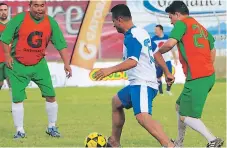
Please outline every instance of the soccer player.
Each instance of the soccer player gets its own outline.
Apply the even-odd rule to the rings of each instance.
[[[57,129],[56,126],[58,107],[55,97],[55,93],[46,59],[44,57],[46,48],[50,40],[51,40],[54,45],[59,52],[64,62],[64,68],[68,77],[72,76],[72,72],[69,63],[69,59],[67,55],[67,45],[62,33],[59,27],[57,22],[51,17],[46,14],[46,1],[35,0],[30,2],[30,11],[20,13],[10,20],[6,28],[2,34],[1,39],[3,43],[6,58],[7,68],[7,75],[11,84],[13,100],[12,105],[12,113],[15,127],[17,131],[13,138],[25,138],[25,131],[23,125],[24,116],[24,112],[23,101],[27,98],[26,96],[25,89],[29,83],[31,81],[35,82],[41,90],[42,97],[46,98],[46,109],[48,117],[48,127],[46,133],[53,137],[60,137],[60,134]],[[9,45],[12,39],[13,40],[11,52],[9,52]]]
[[[158,46],[156,47],[161,47],[165,41],[166,42],[168,40],[168,36],[167,35],[163,33],[163,26],[161,25],[156,25],[155,29],[155,33],[156,35],[151,38],[151,41],[155,43]],[[157,65],[156,66],[156,70],[159,86],[159,92],[162,96],[163,95],[162,82],[163,71],[161,67]],[[170,72],[172,73],[171,55],[171,53],[170,52],[168,52],[162,55]],[[167,85],[166,92],[167,94],[171,96],[172,94],[171,89],[171,85]],[[173,57],[175,62],[176,65],[177,63],[177,61],[175,52],[172,50],[171,49],[172,53]]]
[[[8,22],[8,5],[4,3],[0,3],[0,37],[2,33],[6,26]],[[5,65],[6,67],[5,62],[5,58],[3,46],[1,42],[0,43],[0,89],[1,89],[4,83],[4,81],[6,78]],[[8,80],[7,81],[9,88],[10,86]],[[11,89],[9,89],[10,91],[11,93]]]
[[[123,4],[115,5],[111,10],[112,14],[112,18],[114,26],[118,32],[124,34],[124,42],[123,57],[124,61],[118,65],[112,67],[100,69],[95,75],[96,80],[100,80],[109,75],[113,73],[118,72],[127,71],[128,76],[130,84],[118,92],[118,94],[113,97],[112,102],[112,135],[108,140],[109,146],[116,147],[120,146],[120,139],[123,127],[125,120],[124,108],[128,109],[133,108],[135,117],[141,126],[145,128],[148,132],[158,140],[162,146],[171,147],[175,146],[173,144],[164,132],[160,124],[152,118],[152,102],[156,95],[158,90],[158,85],[156,75],[156,70],[155,68],[154,57],[156,61],[163,69],[167,79],[169,80],[167,82],[170,86],[174,79],[173,75],[169,72],[164,60],[160,53],[156,53],[152,51],[152,43],[148,32],[143,29],[137,27],[133,24],[130,10],[127,6]],[[153,43],[153,49],[157,49],[156,48]]]
[[[173,30],[172,30],[168,40],[159,50],[160,53],[165,53],[170,50],[177,44],[179,52],[179,56],[182,67],[186,77],[186,81],[182,92],[176,103],[176,107],[178,118],[178,137],[175,141],[176,146],[183,146],[183,142],[186,128],[186,125],[190,127],[201,134],[206,138],[208,142],[207,147],[219,147],[223,145],[223,140],[214,136],[208,129],[204,124],[201,119],[202,114],[206,99],[208,94],[212,88],[215,83],[215,72],[214,68],[213,63],[215,59],[215,50],[214,43],[215,41],[212,35],[198,22],[194,18],[189,16],[189,10],[183,1],[175,1],[164,10],[169,14],[170,21],[174,26]]]

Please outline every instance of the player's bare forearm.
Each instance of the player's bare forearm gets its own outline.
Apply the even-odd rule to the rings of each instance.
[[[66,47],[65,49],[60,50],[59,53],[65,65],[69,65],[69,59]]]
[[[159,51],[155,53],[154,56],[155,60],[159,67],[160,66],[162,68],[165,74],[166,75],[170,74],[170,73],[166,64],[166,63],[163,58],[161,53]]]
[[[135,67],[136,65],[137,67],[137,61],[136,61],[132,59],[128,59],[123,62],[117,65],[110,68],[112,73],[125,71]]]
[[[159,51],[161,54],[165,53],[169,51],[177,44],[177,40],[172,38],[168,39],[159,49]]]
[[[215,61],[216,53],[216,49],[212,49],[211,52],[211,57],[213,64]]]

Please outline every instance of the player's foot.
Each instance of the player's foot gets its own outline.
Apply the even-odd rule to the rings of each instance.
[[[23,133],[19,131],[14,135],[14,139],[26,138],[25,137],[25,133]]]
[[[55,127],[47,128],[46,133],[51,136],[54,137],[60,137],[61,136],[59,132],[58,131],[57,127],[53,126]]]
[[[121,147],[120,144],[116,144],[116,142],[114,142],[111,138],[110,136],[107,141],[107,146],[105,147],[116,147],[117,148],[117,147],[120,148]],[[116,145],[117,145],[118,146],[116,146]]]
[[[166,91],[166,93],[170,96],[172,96],[173,95],[171,91]]]
[[[224,141],[220,138],[216,138],[216,139],[212,141],[207,144],[207,148],[217,147],[221,147],[224,143]]]
[[[173,142],[175,147],[180,148],[184,147],[183,146],[183,142],[179,142],[179,141],[171,139],[171,142]]]
[[[164,94],[162,93],[160,93],[160,96],[164,96]]]

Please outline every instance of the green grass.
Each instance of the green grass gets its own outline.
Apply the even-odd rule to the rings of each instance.
[[[27,138],[22,140],[13,140],[12,137],[15,131],[10,110],[11,110],[11,105],[7,89],[0,92],[0,142],[0,147],[10,147],[14,146],[21,147],[32,147],[30,146],[39,147],[43,146],[50,147],[66,147],[83,146],[84,139],[90,132],[99,132],[107,136],[111,133],[111,98],[121,87],[93,87],[91,88],[58,88],[56,89],[59,106],[58,126],[63,137],[59,139],[54,139],[46,135],[44,131],[47,125],[47,118],[45,110],[45,101],[40,96],[40,91],[37,89],[27,89],[28,98],[25,102],[25,129],[27,134]],[[226,139],[226,90],[226,83],[216,83],[216,84],[209,96],[206,105],[204,109],[203,120],[216,136]],[[154,102],[153,107],[154,118],[158,120],[163,126],[169,137],[175,138],[177,134],[177,127],[175,107],[175,101],[182,89],[183,85],[174,85],[173,90],[174,96],[171,97],[167,96],[162,97],[158,95]],[[132,110],[126,110],[126,122],[123,131],[121,142],[123,147],[140,147],[144,146],[155,147],[160,147],[159,143],[142,128],[134,118]],[[185,146],[195,146],[202,147],[206,146],[207,141],[199,134],[188,128],[185,139]]]

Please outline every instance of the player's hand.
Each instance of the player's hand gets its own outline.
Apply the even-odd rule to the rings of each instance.
[[[11,69],[13,69],[13,58],[9,55],[10,56],[6,56],[5,63],[6,61],[6,66]]]
[[[70,66],[71,65],[64,65],[64,69],[66,74],[67,79],[68,78],[72,77],[72,70]]]
[[[103,68],[99,70],[95,73],[94,77],[96,81],[97,80],[101,80],[105,78],[105,77],[110,75],[111,73],[112,75],[112,69],[110,68]]]
[[[174,83],[175,79],[175,77],[170,73],[165,76],[165,77],[167,85],[170,86]]]

